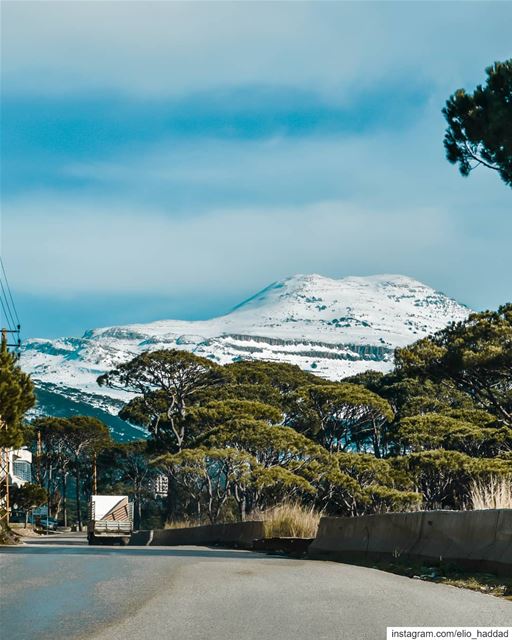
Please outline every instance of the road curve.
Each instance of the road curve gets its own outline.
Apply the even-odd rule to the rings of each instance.
[[[193,547],[131,547],[127,548],[87,547],[79,537],[64,539],[49,539],[21,547],[0,549],[0,618],[3,637],[21,640],[37,637],[98,640],[271,640],[331,640],[384,639],[386,626],[504,626],[512,624],[512,603],[490,596],[398,576],[371,569],[330,562],[285,559],[247,552]]]

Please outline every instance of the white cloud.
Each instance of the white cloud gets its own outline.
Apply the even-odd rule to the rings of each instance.
[[[166,294],[191,299],[207,294],[221,296],[237,291],[249,294],[269,282],[296,272],[317,272],[333,276],[387,272],[405,273],[422,279],[470,304],[471,278],[479,279],[504,267],[507,240],[505,235],[512,225],[504,225],[502,242],[494,243],[494,252],[484,257],[456,226],[441,208],[413,208],[407,205],[389,210],[366,208],[342,201],[318,203],[306,206],[274,209],[213,210],[201,217],[170,219],[160,212],[123,207],[116,211],[90,203],[44,201],[40,200],[12,203],[10,213],[4,220],[4,234],[10,239],[5,251],[16,289],[50,295],[69,293]],[[492,291],[493,281],[486,284]]]
[[[180,94],[215,87],[254,84],[313,87],[343,100],[351,88],[363,89],[384,78],[396,77],[450,86],[479,79],[484,65],[510,54],[510,28],[512,5],[500,2],[460,3],[285,2],[235,3],[122,1],[28,2],[4,2],[2,6],[2,67],[5,89],[15,91],[68,93],[78,90],[119,90],[140,95]]]

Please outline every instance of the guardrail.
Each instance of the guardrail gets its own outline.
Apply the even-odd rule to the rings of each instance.
[[[489,571],[504,575],[512,575],[512,509],[470,511],[441,511],[381,514],[356,517],[325,517],[321,519],[317,536],[309,548],[309,558],[353,561],[387,558],[410,558],[434,562],[451,561],[471,569]]]
[[[167,546],[190,545],[211,545],[215,544],[245,548],[251,548],[255,539],[264,537],[264,523],[260,521],[250,521],[237,523],[209,525],[176,529],[163,529],[138,531],[133,533],[129,545],[146,546]]]

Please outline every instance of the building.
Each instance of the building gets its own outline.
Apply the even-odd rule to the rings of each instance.
[[[14,450],[10,448],[7,452],[8,458],[8,465],[9,485],[20,486],[32,481],[32,453],[26,448]]]
[[[155,477],[151,479],[151,489],[156,498],[158,496],[163,497],[167,496],[168,492],[168,477],[164,474],[160,474]]]

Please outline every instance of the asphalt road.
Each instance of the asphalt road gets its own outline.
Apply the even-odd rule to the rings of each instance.
[[[44,539],[16,548],[0,548],[0,638],[26,640],[36,638],[106,640],[312,640],[385,639],[387,626],[512,626],[512,603],[490,596],[398,576],[371,569],[329,562],[296,560],[247,552],[193,547],[87,547],[80,535]]]

